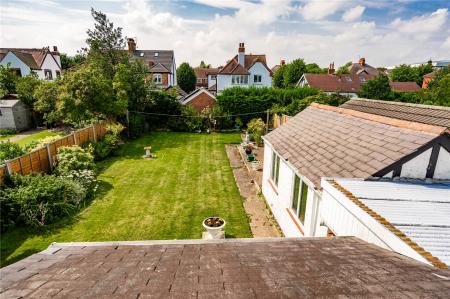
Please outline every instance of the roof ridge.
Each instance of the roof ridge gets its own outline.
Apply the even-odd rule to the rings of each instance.
[[[399,238],[429,262],[433,265],[439,268],[444,269],[448,269],[448,266],[437,257],[436,257],[412,240],[403,232],[386,219],[376,212],[369,207],[361,201],[356,196],[333,179],[327,181],[329,183],[342,193],[350,200],[354,203],[360,208],[372,217],[378,222]]]
[[[450,107],[433,105],[420,104],[412,103],[401,102],[393,101],[379,100],[363,98],[355,98],[350,100],[353,100],[369,102],[373,102],[387,104],[402,106],[418,107],[422,108],[440,110],[449,110],[450,112]],[[414,82],[414,83],[418,84],[415,82]],[[394,82],[397,83],[399,82]]]
[[[349,109],[315,103],[312,103],[311,106],[319,109],[324,110],[330,111],[355,117],[368,120],[373,121],[400,128],[427,133],[433,134],[440,135],[447,131],[446,127],[431,125],[422,123],[403,120],[374,114],[367,113]]]

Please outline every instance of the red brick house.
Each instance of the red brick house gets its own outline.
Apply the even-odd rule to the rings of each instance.
[[[192,92],[180,100],[181,104],[184,105],[188,105],[192,107],[197,111],[200,112],[206,108],[210,108],[214,106],[215,104],[215,100],[216,100],[214,95],[206,89],[202,87],[202,88],[197,89]]]

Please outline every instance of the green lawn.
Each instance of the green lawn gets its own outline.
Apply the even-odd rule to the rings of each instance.
[[[38,132],[23,138],[15,142],[16,143],[23,147],[32,142],[33,141],[37,140],[50,136],[61,136],[62,138],[62,135],[55,133],[49,130],[44,130],[39,132]]]
[[[208,216],[221,216],[228,222],[225,229],[227,237],[251,237],[248,221],[225,151],[224,145],[228,143],[236,143],[240,141],[239,134],[200,134],[163,132],[150,134],[123,146],[119,156],[111,158],[101,163],[100,188],[95,200],[82,212],[77,217],[63,221],[42,231],[33,231],[28,228],[19,228],[3,234],[1,238],[1,264],[5,265],[46,248],[52,242],[168,239],[180,239],[201,238],[202,229],[201,221]],[[151,145],[153,153],[157,155],[157,159],[149,160],[141,159],[145,145]]]
[[[4,141],[8,140],[16,135],[17,134],[13,134],[11,135],[1,135],[0,138],[0,142],[3,141]]]

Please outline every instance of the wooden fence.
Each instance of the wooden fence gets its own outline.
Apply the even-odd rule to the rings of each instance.
[[[284,114],[280,116],[279,115],[275,113],[273,117],[273,128],[275,129],[286,123],[290,117],[290,116]]]
[[[66,146],[82,145],[89,141],[95,142],[103,137],[106,133],[106,123],[100,123],[77,131],[47,144],[43,147],[21,156],[7,161],[2,165],[0,165],[0,187],[6,174],[12,175],[18,173],[25,175],[32,173],[39,172],[51,173],[56,161],[57,150],[59,147]]]

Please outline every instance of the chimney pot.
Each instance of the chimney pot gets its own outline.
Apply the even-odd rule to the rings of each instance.
[[[281,60],[280,65],[285,65],[285,60],[283,60],[285,59]]]
[[[334,66],[334,62],[333,62],[329,64],[328,73],[329,74],[334,74],[335,72]]]
[[[58,50],[57,46],[53,46],[53,51],[55,52],[59,51]]]
[[[134,39],[132,38],[128,38],[127,41],[128,47],[128,51],[130,52],[134,52],[136,49],[136,43]]]
[[[365,58],[360,58],[359,60],[359,64],[363,66],[365,65]]]

